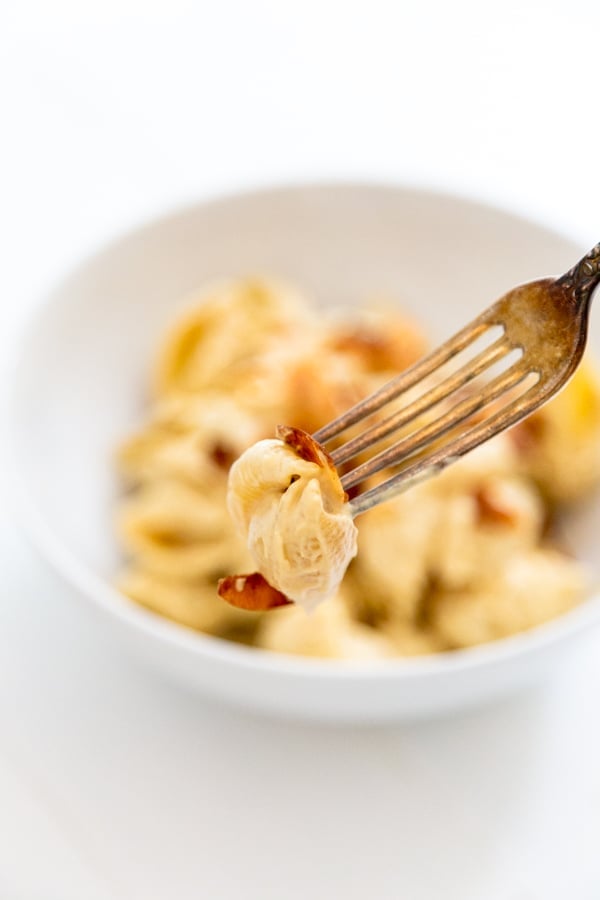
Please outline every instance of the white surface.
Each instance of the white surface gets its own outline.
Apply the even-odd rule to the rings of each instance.
[[[152,664],[205,692],[282,715],[355,722],[407,719],[456,710],[499,695],[557,669],[566,648],[600,618],[600,595],[534,632],[460,653],[409,660],[345,664],[260,653],[189,632],[124,601],[112,586],[121,557],[113,526],[118,487],[110,461],[121,437],[136,427],[145,408],[141,401],[154,348],[181,302],[198,286],[229,273],[267,271],[299,285],[324,303],[359,302],[374,292],[402,298],[408,312],[423,319],[438,340],[454,332],[512,284],[527,281],[541,272],[566,270],[582,251],[570,242],[524,220],[441,194],[370,186],[332,185],[253,192],[197,205],[134,232],[87,261],[51,293],[16,346],[19,366],[7,377],[12,428],[8,432],[19,513],[34,544],[80,596],[82,605],[108,617],[117,636]],[[566,533],[579,536],[574,550],[592,566],[592,579],[600,581],[600,570],[595,562],[600,516],[600,500],[586,505],[586,515],[571,516]],[[590,343],[600,357],[600,334],[592,332]]]
[[[409,728],[352,732],[299,727],[233,715],[176,690],[124,658],[19,541],[2,506],[0,616],[0,885],[8,898],[94,897],[104,890],[111,898],[232,898],[360,897],[462,900],[596,900],[600,890],[600,724],[600,644],[595,637],[544,691],[459,719]],[[3,111],[0,229],[3,251],[0,335],[5,347],[41,285],[109,234],[162,208],[213,189],[292,174],[392,175],[460,189],[542,217],[588,245],[599,239],[597,41],[600,13],[595,2],[506,2],[496,8],[465,0],[449,3],[222,2],[218,4],[114,2],[80,4],[63,2],[5,4],[0,31],[0,99]]]

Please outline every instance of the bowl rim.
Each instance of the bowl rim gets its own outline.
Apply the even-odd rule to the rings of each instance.
[[[393,181],[361,179],[357,180],[328,178],[277,182],[207,194],[126,228],[88,253],[43,292],[18,329],[8,364],[3,415],[7,440],[5,451],[7,496],[16,522],[31,545],[61,578],[105,614],[120,621],[126,628],[192,656],[199,656],[243,670],[336,681],[380,679],[386,681],[432,678],[496,665],[563,642],[600,622],[600,592],[595,591],[581,604],[549,621],[523,632],[475,646],[414,657],[398,657],[364,660],[346,660],[308,657],[242,645],[195,630],[170,620],[132,601],[86,566],[54,533],[28,490],[25,472],[19,466],[18,388],[20,371],[27,356],[25,348],[38,323],[38,317],[60,302],[64,286],[90,266],[129,241],[141,239],[145,233],[164,228],[202,208],[218,207],[233,202],[307,191],[357,191],[405,194],[453,202],[525,224],[567,242],[571,239],[556,230],[502,206],[448,190]]]

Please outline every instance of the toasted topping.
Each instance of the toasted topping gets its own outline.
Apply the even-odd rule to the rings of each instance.
[[[265,611],[292,603],[283,593],[272,587],[260,573],[256,572],[248,575],[233,575],[220,579],[218,583],[218,595],[234,607],[250,611]]]
[[[341,325],[331,339],[331,348],[340,353],[349,354],[367,371],[376,373],[388,370],[402,370],[416,361],[426,351],[426,344],[422,331],[418,325],[404,316],[400,318],[381,309],[364,310],[355,324]]]
[[[211,459],[215,464],[218,467],[228,471],[231,466],[237,457],[237,455],[231,448],[220,442],[216,442],[210,450],[209,453]]]
[[[325,469],[329,468],[335,475],[336,481],[339,477],[334,463],[328,452],[309,434],[301,429],[292,426],[284,425],[278,425],[276,431],[277,437],[294,450],[300,458],[316,464]]]
[[[509,527],[513,527],[518,523],[519,517],[519,510],[509,503],[508,498],[503,496],[501,492],[494,490],[494,486],[484,484],[476,491],[475,498],[477,504],[478,520],[480,524],[501,525]]]
[[[545,424],[541,416],[532,415],[519,423],[511,429],[508,433],[514,444],[518,452],[528,454],[536,451],[544,434],[545,428]]]

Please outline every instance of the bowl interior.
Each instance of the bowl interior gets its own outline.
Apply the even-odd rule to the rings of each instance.
[[[390,187],[328,185],[264,191],[201,204],[124,237],[85,263],[57,289],[37,313],[22,347],[14,398],[16,453],[19,472],[30,502],[64,548],[100,578],[110,581],[119,559],[112,521],[117,487],[112,466],[114,446],[144,414],[149,369],[160,335],[186,296],[210,279],[239,274],[268,273],[293,281],[323,303],[354,304],[374,294],[394,298],[428,325],[433,341],[445,337],[516,283],[565,269],[577,258],[579,249],[564,238],[513,216],[449,196]],[[577,515],[570,529],[580,556],[593,560],[593,536],[600,526],[598,504]]]

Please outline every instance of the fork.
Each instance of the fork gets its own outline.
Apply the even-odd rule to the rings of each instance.
[[[591,298],[600,280],[600,244],[596,246],[563,276],[538,280],[514,288],[438,348],[311,436],[326,449],[340,472],[343,489],[357,491],[373,474],[392,467],[394,474],[350,499],[350,511],[354,517],[437,473],[484,442],[530,415],[563,387],[577,368],[586,344]],[[392,434],[399,439],[348,469],[347,463],[375,447]],[[405,404],[383,418],[368,420],[398,398]],[[344,433],[354,425],[360,425],[359,433],[338,444]],[[473,381],[488,374],[485,382],[478,390],[471,390]],[[474,355],[453,369],[468,352]],[[491,376],[495,366],[503,370]],[[475,346],[487,340],[482,350]],[[434,413],[426,423],[422,417]]]

